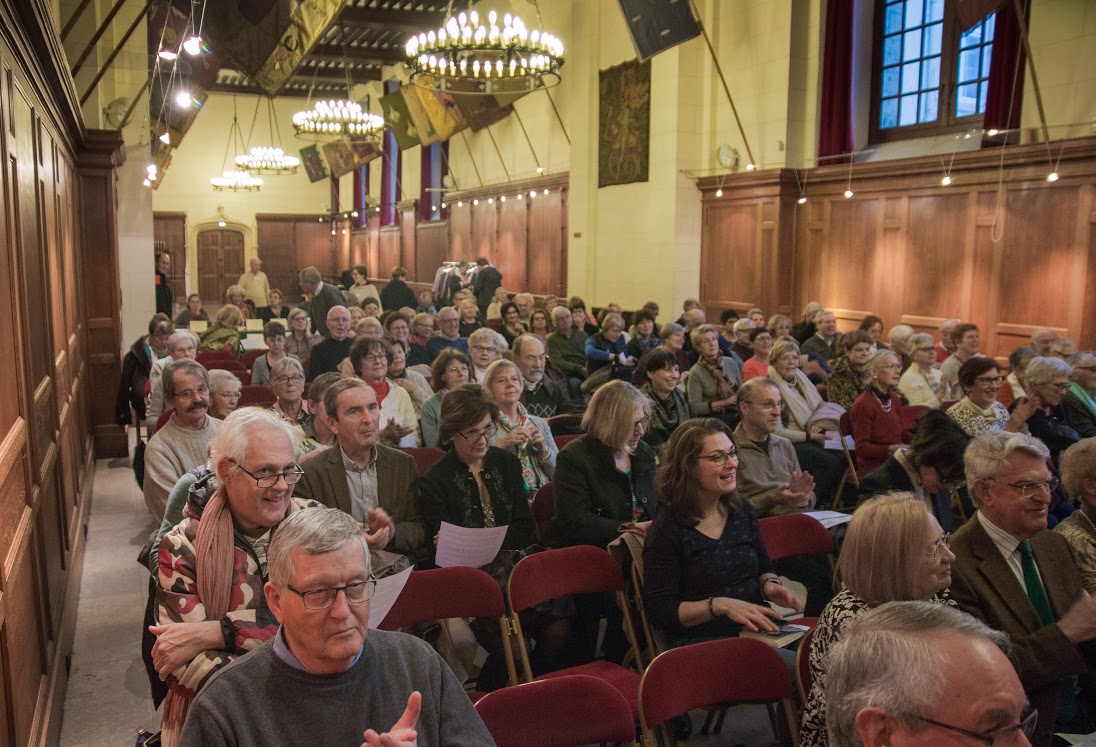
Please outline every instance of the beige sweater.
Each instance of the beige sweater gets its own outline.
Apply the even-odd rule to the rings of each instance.
[[[208,416],[203,430],[194,430],[178,426],[173,417],[148,441],[145,452],[145,474],[143,486],[144,499],[150,513],[158,523],[162,522],[166,508],[168,496],[177,481],[188,471],[208,461],[208,445],[222,421]]]

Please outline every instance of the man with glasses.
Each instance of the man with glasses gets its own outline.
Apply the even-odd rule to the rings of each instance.
[[[586,366],[585,347],[587,335],[582,328],[573,326],[572,312],[562,305],[552,309],[551,316],[555,330],[547,338],[547,354],[550,361],[563,372],[567,379],[569,393],[573,402],[583,403],[581,385],[588,375]]]
[[[312,348],[309,357],[309,367],[308,371],[310,380],[324,373],[336,372],[340,363],[347,359],[352,341],[350,336],[351,320],[350,312],[345,306],[336,305],[326,313],[326,337]]]
[[[145,475],[143,490],[145,502],[151,515],[160,523],[163,519],[169,493],[183,474],[206,462],[208,445],[222,422],[207,415],[210,405],[209,374],[202,365],[188,358],[181,358],[166,365],[162,377],[165,403],[173,409],[172,415],[161,429],[148,441],[145,452]]]
[[[453,307],[445,307],[440,310],[436,317],[438,330],[436,334],[427,340],[426,347],[429,358],[431,362],[443,348],[450,347],[460,350],[467,356],[470,352],[467,338],[460,336],[459,331],[460,322],[458,313]]]
[[[381,413],[374,389],[359,378],[341,379],[325,391],[323,409],[327,414],[327,424],[336,437],[336,445],[322,454],[304,462],[302,478],[295,491],[297,497],[310,498],[352,515],[360,525],[369,527],[369,547],[378,550],[385,549],[413,557],[425,538],[414,497],[418,473],[413,458],[404,452],[378,443]]]
[[[270,545],[269,579],[264,588],[269,607],[280,624],[273,639],[220,672],[195,700],[181,738],[181,745],[280,744],[352,745],[363,743],[374,747],[403,745],[469,747],[495,744],[449,667],[423,640],[402,633],[368,629],[370,602],[376,583],[371,579],[369,554],[353,519],[337,511],[301,511],[283,522]]]
[[[758,377],[746,382],[739,390],[738,397],[741,419],[734,432],[740,463],[738,482],[738,493],[752,502],[759,517],[773,516],[809,510],[815,506],[814,479],[809,473],[802,470],[791,441],[776,434],[784,407],[779,390],[770,379]]]
[[[472,332],[468,337],[469,351],[469,359],[472,365],[470,372],[470,381],[482,383],[488,367],[501,357],[500,348],[500,335],[494,330],[488,327],[482,327]]]
[[[904,747],[915,744],[939,747],[977,745],[1026,745],[1042,713],[1028,707],[1023,689],[1005,653],[1009,643],[1006,635],[947,605],[918,601],[888,603],[863,613],[851,623],[830,653],[825,678],[826,721],[829,747]]]
[[[1067,543],[1060,534],[1046,529],[1052,492],[1058,483],[1047,466],[1048,450],[1043,443],[1027,434],[993,431],[975,437],[965,452],[966,479],[978,507],[977,516],[953,535],[952,596],[961,608],[1009,635],[1013,645],[1011,658],[1027,694],[1042,715],[1031,743],[1050,746],[1054,732],[1087,733],[1093,731],[1092,692],[1078,686],[1078,678],[1091,678],[1096,658],[1091,642],[1096,639],[1096,599],[1085,594]]]
[[[570,413],[574,410],[565,394],[545,376],[547,357],[544,343],[540,337],[531,333],[524,333],[515,339],[512,347],[514,360],[522,374],[524,384],[520,400],[530,414],[545,419],[558,415]]]

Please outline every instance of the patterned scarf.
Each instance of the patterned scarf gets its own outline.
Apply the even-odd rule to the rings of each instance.
[[[708,371],[716,381],[719,389],[719,394],[717,399],[727,399],[736,393],[736,386],[727,375],[723,367],[723,356],[719,354],[712,357],[700,357],[700,362]]]
[[[1094,418],[1096,418],[1096,403],[1089,393],[1085,392],[1076,382],[1071,382],[1069,390],[1085,407]]]
[[[524,482],[528,490],[535,490],[550,481],[550,476],[544,471],[539,462],[528,447],[518,445],[513,448],[521,463]],[[499,430],[499,437],[503,437],[514,430],[523,426],[528,422],[529,415],[524,405],[518,401],[517,406],[517,416],[513,421],[500,411],[498,422]]]

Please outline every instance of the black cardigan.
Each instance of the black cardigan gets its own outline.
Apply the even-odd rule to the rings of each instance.
[[[553,482],[554,488],[555,512],[551,526],[552,546],[560,547],[584,544],[605,547],[619,536],[618,526],[622,523],[632,521],[632,498],[633,492],[647,519],[653,518],[656,506],[654,473],[655,463],[652,447],[641,441],[631,459],[631,480],[616,468],[612,449],[589,434],[569,442],[559,453]]]

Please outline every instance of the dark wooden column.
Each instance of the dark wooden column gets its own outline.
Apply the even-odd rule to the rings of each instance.
[[[123,136],[118,131],[90,130],[77,159],[80,199],[80,255],[85,282],[84,315],[87,321],[89,374],[88,416],[97,458],[127,456],[128,442],[125,429],[115,421],[115,398],[121,374],[122,329],[118,247],[116,170],[125,160]]]

